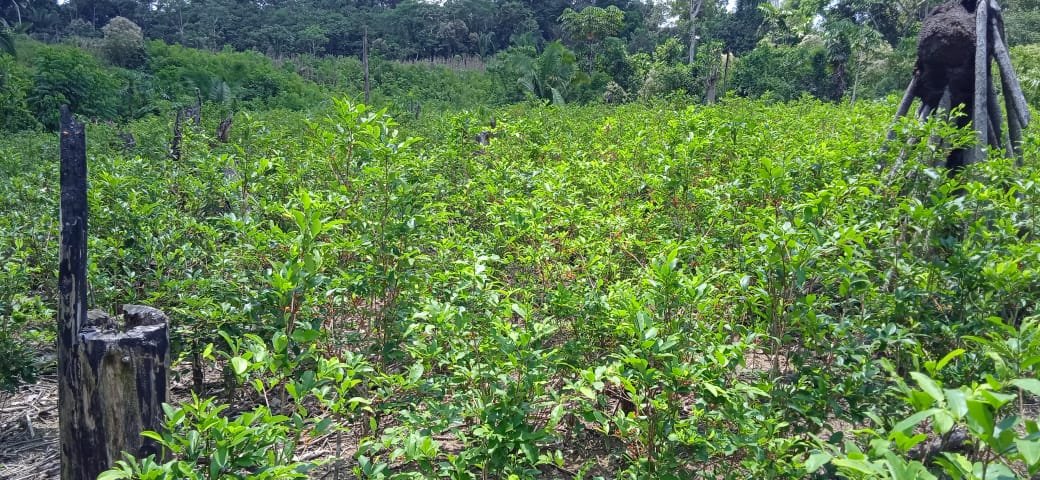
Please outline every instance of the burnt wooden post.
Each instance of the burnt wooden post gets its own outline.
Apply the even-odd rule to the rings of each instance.
[[[176,113],[171,142],[170,147],[170,157],[175,160],[179,161],[181,157],[182,128],[181,126],[184,114],[184,109],[178,109]]]
[[[82,423],[82,419],[76,418],[73,403],[80,395],[74,358],[78,332],[87,319],[86,250],[87,229],[86,162],[85,131],[82,124],[74,120],[66,107],[61,108],[60,146],[60,222],[58,336],[59,414],[62,479],[74,478],[87,445],[79,444],[78,423]]]
[[[223,143],[228,143],[230,136],[230,130],[232,126],[233,118],[233,112],[229,112],[227,117],[219,123],[216,133],[216,136],[219,141]]]
[[[196,87],[195,89],[196,97],[196,103],[193,108],[192,112],[192,118],[196,126],[201,126],[201,117],[202,99],[200,89]]]
[[[98,311],[87,311],[87,184],[86,149],[84,126],[73,118],[67,108],[63,107],[61,114],[60,216],[61,230],[59,262],[58,344],[59,414],[62,480],[93,479],[119,459],[124,451],[137,456],[159,453],[157,446],[139,435],[144,430],[158,430],[162,419],[162,404],[167,398],[169,351],[167,319],[161,311],[149,307],[124,305],[120,317],[114,319]]]

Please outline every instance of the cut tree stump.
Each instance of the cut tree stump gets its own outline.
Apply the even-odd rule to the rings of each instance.
[[[124,451],[138,457],[161,453],[154,441],[144,439],[140,433],[145,430],[159,430],[162,420],[162,406],[168,395],[169,345],[167,316],[158,309],[137,305],[124,305],[116,318],[96,310],[87,312],[87,172],[84,128],[64,106],[61,113],[60,222],[58,333],[59,420],[62,480],[92,479],[112,466]]]
[[[160,458],[160,448],[154,441],[141,436],[141,431],[161,429],[163,415],[162,405],[168,398],[169,339],[167,316],[161,311],[150,307],[137,305],[123,305],[120,317],[112,318],[95,310],[91,311],[94,324],[86,326],[80,331],[75,360],[78,368],[79,396],[72,407],[80,418],[91,419],[81,432],[94,438],[92,444],[80,443],[84,447],[83,458],[87,464],[80,467],[96,469],[98,473],[108,468],[121,458],[121,452],[127,452],[139,458],[154,454]]]

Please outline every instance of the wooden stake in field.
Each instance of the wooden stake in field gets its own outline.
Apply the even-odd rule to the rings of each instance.
[[[168,321],[164,313],[151,307],[124,305],[119,317],[111,317],[100,311],[87,311],[87,224],[88,218],[86,144],[84,126],[73,118],[67,107],[61,109],[60,152],[60,225],[58,329],[59,418],[62,480],[92,479],[108,468],[126,452],[139,457],[161,453],[153,441],[147,441],[139,434],[144,430],[159,430],[162,418],[162,403],[167,400],[169,352]]]

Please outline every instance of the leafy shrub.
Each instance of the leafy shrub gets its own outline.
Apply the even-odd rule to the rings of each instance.
[[[1035,3],[1032,7],[1018,6],[1005,13],[1006,29],[1008,37],[1007,40],[1012,47],[1040,43],[1040,8],[1036,8]]]
[[[118,78],[107,70],[93,57],[82,50],[72,47],[55,45],[38,47],[31,61],[33,71],[32,84],[26,102],[36,118],[49,129],[56,129],[58,125],[58,110],[61,105],[67,104],[73,112],[84,116],[109,120],[117,118],[120,99],[113,93],[119,90],[120,82]]]
[[[276,66],[272,60],[258,52],[235,52],[228,49],[215,53],[196,50],[177,45],[168,45],[158,41],[148,43],[148,70],[154,75],[155,83],[166,98],[183,103],[194,102],[197,89],[205,101],[228,102],[234,99],[249,105],[261,107],[301,109],[316,103],[319,89],[292,72]]]
[[[686,51],[686,47],[676,38],[670,37],[662,43],[657,46],[654,51],[653,57],[655,61],[668,65],[674,65],[683,63]]]
[[[117,16],[111,19],[102,29],[104,36],[102,44],[102,52],[109,62],[115,65],[127,68],[136,68],[146,63],[146,54],[143,34],[141,28],[133,22],[121,16]]]
[[[581,95],[583,86],[590,80],[579,68],[575,54],[560,42],[553,42],[546,45],[542,52],[535,57],[533,48],[512,48],[498,55],[489,68],[506,86],[513,82],[517,87],[513,92],[521,92],[529,97],[542,99],[560,105],[577,98]]]
[[[314,466],[305,462],[292,462],[293,443],[292,426],[289,417],[275,414],[265,407],[259,407],[230,419],[222,415],[228,405],[215,405],[212,399],[194,398],[177,408],[164,404],[165,420],[163,433],[146,432],[144,436],[154,441],[169,455],[176,459],[159,464],[154,455],[139,460],[129,455],[117,462],[115,466],[97,478],[104,480],[172,478],[189,479],[227,480],[244,478],[271,479],[307,478],[306,472]]]
[[[614,82],[609,82],[603,96],[603,102],[607,104],[618,104],[626,102],[628,98],[628,94],[621,85]]]
[[[616,37],[611,37],[604,40],[602,44],[601,50],[598,54],[596,60],[598,70],[609,76],[612,82],[627,90],[631,90],[638,88],[635,67],[632,63],[627,53],[627,49],[625,43]]]
[[[797,47],[761,45],[739,58],[734,69],[731,86],[738,94],[756,98],[768,94],[773,98],[781,100],[792,100],[806,93],[821,98],[826,97],[830,89],[826,65],[827,59],[826,53],[821,47]]]
[[[830,452],[818,452],[812,456],[810,471],[828,462],[844,478],[901,479],[928,479],[947,478],[969,480],[992,478],[1027,478],[1040,472],[1040,424],[1023,409],[1022,397],[1040,395],[1040,381],[1035,378],[1010,378],[1002,381],[992,377],[968,385],[945,388],[942,382],[934,378],[945,365],[964,354],[964,350],[955,350],[938,361],[927,364],[932,373],[910,372],[916,386],[911,386],[898,375],[894,377],[895,387],[902,399],[913,408],[913,414],[887,427],[880,424],[878,429],[864,429],[860,433],[869,440],[869,448],[863,448],[850,441]],[[1036,330],[1037,318],[1023,323],[1024,330]]]
[[[74,18],[69,23],[65,29],[65,31],[68,35],[73,37],[92,38],[100,36],[101,34],[92,22],[79,18]]]
[[[33,310],[42,307],[39,303],[39,299],[20,298],[6,295],[0,297],[0,390],[10,390],[21,383],[34,381],[36,377],[36,353],[31,342],[28,342],[24,331],[32,320],[38,321]],[[7,269],[12,266],[6,265]]]
[[[29,108],[27,99],[32,83],[30,71],[19,63],[11,56],[0,54],[0,131],[16,131],[31,128],[37,125]]]
[[[691,91],[694,87],[691,67],[684,64],[669,64],[661,62],[654,62],[647,74],[639,91],[640,99],[647,100],[652,98],[661,97],[677,92],[684,93]]]
[[[9,390],[24,382],[32,382],[36,378],[38,353],[36,349],[48,342],[38,329],[53,323],[54,311],[46,306],[40,297],[28,295],[15,286],[30,280],[40,269],[26,263],[34,258],[29,252],[10,251],[0,243],[0,390]],[[11,225],[11,230],[18,228]]]

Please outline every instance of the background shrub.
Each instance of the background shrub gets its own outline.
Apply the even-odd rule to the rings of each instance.
[[[102,43],[102,51],[108,61],[115,65],[127,68],[136,68],[144,64],[146,60],[146,53],[144,39],[141,28],[133,22],[118,15],[102,28],[104,39]]]

